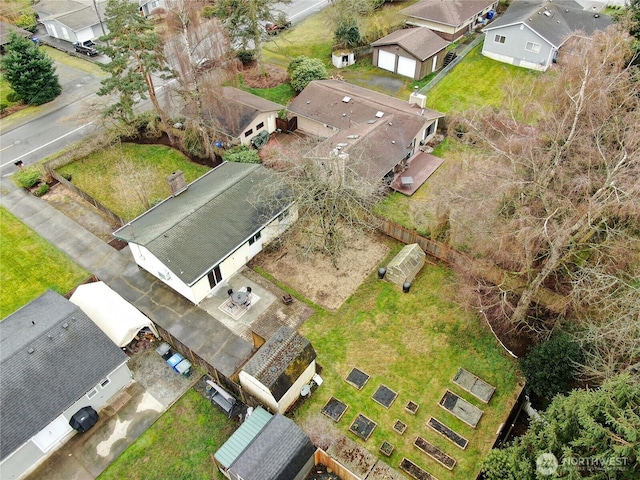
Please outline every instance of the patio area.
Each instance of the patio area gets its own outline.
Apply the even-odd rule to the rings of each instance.
[[[407,169],[398,174],[390,186],[394,190],[408,196],[413,195],[437,169],[445,160],[425,152],[421,152],[412,158]]]

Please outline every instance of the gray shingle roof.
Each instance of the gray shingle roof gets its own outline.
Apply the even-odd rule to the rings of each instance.
[[[349,154],[349,167],[372,182],[378,181],[407,155],[407,145],[425,125],[438,118],[445,117],[442,113],[428,109],[422,109],[405,101],[344,82],[335,80],[312,81],[290,104],[288,108],[293,113],[340,129],[341,130],[320,144],[316,153],[326,157],[339,143],[345,145],[341,151]],[[346,97],[351,99],[346,103],[342,100]],[[382,118],[377,116],[378,112],[383,112]]]
[[[41,430],[120,365],[127,361],[127,357],[84,313],[81,309],[55,292],[49,291],[0,322],[0,454],[3,459],[21,445]]]
[[[25,37],[29,37],[33,34],[28,31],[18,27],[12,25],[2,21],[0,21],[0,45],[4,45],[9,43],[10,32],[15,32],[19,36]]]
[[[398,30],[372,43],[372,47],[392,45],[398,45],[400,46],[420,61],[424,61],[447,47],[450,43],[439,36],[430,29],[422,27],[415,27]]]
[[[569,37],[573,33],[580,31],[590,36],[598,30],[603,30],[613,23],[609,16],[586,11],[576,2],[572,0],[562,0],[551,2],[547,2],[523,0],[517,0],[512,3],[504,14],[483,30],[491,31],[505,26],[517,24],[525,24],[543,38],[557,48],[561,46]]]
[[[316,449],[308,437],[293,421],[282,415],[277,414],[271,419],[254,440],[242,453],[231,466],[229,471],[237,475],[244,480],[294,480],[302,468],[313,455]]]
[[[88,0],[80,0],[76,1],[70,0],[45,0],[35,4],[34,7],[44,21],[54,19],[73,30],[76,31],[95,25],[99,25],[99,19],[92,1]],[[100,18],[105,19],[106,0],[96,2],[100,14]]]
[[[467,20],[493,4],[495,0],[423,0],[398,12],[402,15],[452,26],[458,26],[462,24]]]
[[[311,344],[307,339],[300,335],[293,329],[287,326],[282,326],[254,355],[243,368],[245,372],[257,379],[272,392],[275,399],[279,401],[316,357],[316,353]]]
[[[115,232],[116,237],[145,247],[186,284],[191,285],[223,260],[278,215],[289,207],[291,202],[283,196],[279,198],[258,198],[264,194],[263,188],[273,182],[273,175],[261,165],[225,162],[190,184],[187,189],[178,195],[167,199]]]

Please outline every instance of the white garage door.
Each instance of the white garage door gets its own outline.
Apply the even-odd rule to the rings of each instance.
[[[392,53],[381,50],[379,50],[378,57],[378,67],[389,71],[394,72],[395,70],[395,63],[396,55]]]
[[[416,60],[410,58],[399,56],[398,61],[398,66],[397,73],[401,75],[413,78],[415,74],[416,64]]]

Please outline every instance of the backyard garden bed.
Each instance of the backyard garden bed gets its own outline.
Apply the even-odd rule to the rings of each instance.
[[[429,456],[449,470],[452,470],[455,466],[456,460],[448,455],[432,444],[421,437],[417,437],[414,444],[418,449]]]
[[[435,477],[408,459],[407,458],[403,458],[400,464],[400,469],[407,473],[408,475],[417,480],[437,480]]]

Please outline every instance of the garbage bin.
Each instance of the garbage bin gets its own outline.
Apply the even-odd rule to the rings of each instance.
[[[386,268],[382,267],[381,266],[378,270],[378,277],[379,279],[383,279],[385,277],[386,273]]]
[[[402,289],[404,293],[408,293],[409,292],[411,287],[411,283],[409,282],[404,282],[402,286]]]
[[[163,342],[156,350],[156,351],[165,361],[169,359],[172,355],[172,354],[169,343]]]
[[[167,361],[168,365],[173,369],[177,371],[176,368],[177,365],[184,360],[184,357],[178,353],[176,353],[170,357]]]

